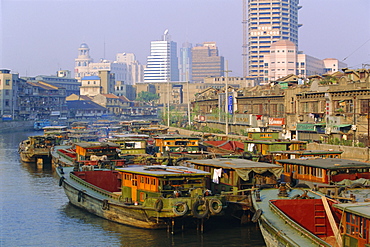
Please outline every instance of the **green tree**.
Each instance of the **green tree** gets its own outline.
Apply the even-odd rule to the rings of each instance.
[[[144,102],[148,102],[150,103],[159,99],[159,96],[157,94],[146,91],[142,91],[137,94],[137,100],[140,101]]]

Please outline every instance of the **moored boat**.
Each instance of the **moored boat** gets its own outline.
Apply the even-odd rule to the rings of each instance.
[[[319,158],[314,157],[314,158],[291,159],[277,160],[277,163],[284,167],[283,177],[285,182],[291,182],[295,184],[303,183],[312,188],[316,185],[318,186],[323,185],[332,185],[337,184],[344,180],[350,180],[354,181],[362,178],[366,180],[370,180],[370,163],[351,160],[335,158]]]
[[[51,158],[50,153],[50,149],[56,144],[57,140],[57,138],[53,136],[31,136],[26,140],[22,141],[19,145],[19,147],[18,151],[22,162],[31,163],[36,163],[39,159],[43,161],[43,163],[45,163],[50,162]]]
[[[343,247],[352,247],[350,246],[366,247],[370,245],[370,201],[366,202],[361,202],[347,203],[335,204],[334,207],[338,212],[341,217],[340,224],[341,228],[342,244]]]
[[[121,166],[125,163],[124,159],[119,158],[118,152],[119,148],[119,144],[108,142],[79,142],[71,145],[62,146],[62,145],[53,147],[51,151],[52,162],[54,166],[82,166],[111,167]]]
[[[331,207],[336,201],[330,199],[318,193],[308,190],[296,189],[288,190],[284,182],[279,189],[266,189],[255,191],[252,198],[253,205],[255,210],[255,214],[251,221],[258,223],[267,247],[284,246],[340,246],[341,240],[335,218],[331,211]]]
[[[226,204],[222,196],[211,195],[205,187],[205,178],[210,173],[185,167],[177,166],[138,166],[119,168],[112,170],[98,170],[94,169],[84,170],[71,167],[57,167],[57,173],[60,179],[59,185],[63,187],[66,194],[72,204],[103,218],[119,223],[141,228],[154,229],[172,227],[173,233],[175,224],[196,218],[201,219],[206,219],[212,216],[221,215]]]

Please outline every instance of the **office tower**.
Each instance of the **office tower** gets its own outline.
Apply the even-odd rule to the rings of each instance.
[[[164,33],[162,40],[158,41],[151,41],[150,56],[147,57],[147,65],[144,71],[144,82],[157,82],[178,81],[179,79],[178,61],[177,52],[177,46],[176,42],[171,41],[167,29]]]
[[[243,37],[244,42],[243,47],[244,59],[248,59],[248,74],[253,77],[264,78],[264,56],[270,53],[270,47],[272,43],[281,40],[285,40],[293,42],[298,47],[298,29],[301,25],[298,22],[298,10],[302,7],[298,6],[300,0],[248,0],[248,6],[245,5],[247,0],[243,0],[244,7],[244,13],[243,28],[245,31],[247,25],[249,30],[242,35],[248,35],[248,40],[246,43],[246,37]],[[244,65],[244,71],[246,68],[244,63]],[[248,11],[248,16],[245,12]]]
[[[224,75],[224,58],[218,54],[218,49],[215,42],[205,42],[200,45],[198,45],[192,48],[192,82],[203,82],[205,77],[216,77]]]
[[[190,81],[192,80],[191,76],[192,74],[191,70],[192,62],[192,55],[191,51],[192,47],[192,44],[186,41],[180,49],[179,66],[179,77],[180,81]]]
[[[134,53],[118,53],[116,56],[116,62],[126,64],[127,68],[127,74],[126,81],[123,83],[126,85],[134,85],[139,82],[143,82],[143,77],[144,67],[136,59],[136,57]]]

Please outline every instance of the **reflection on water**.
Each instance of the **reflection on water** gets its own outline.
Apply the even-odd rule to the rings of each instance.
[[[240,226],[226,222],[213,221],[208,223],[203,234],[189,228],[182,232],[172,235],[165,230],[151,230],[139,229],[111,222],[90,214],[71,205],[66,197],[62,188],[58,186],[58,180],[52,167],[39,167],[34,164],[21,163],[17,152],[19,142],[25,139],[30,135],[40,134],[40,132],[34,133],[17,132],[13,133],[1,133],[0,138],[0,203],[1,207],[0,246],[265,246],[262,237],[255,225]]]

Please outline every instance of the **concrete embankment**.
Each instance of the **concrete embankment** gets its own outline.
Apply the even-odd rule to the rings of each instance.
[[[32,131],[33,129],[33,122],[31,121],[3,121],[5,122],[0,122],[0,133],[10,132],[23,131],[28,130]]]

